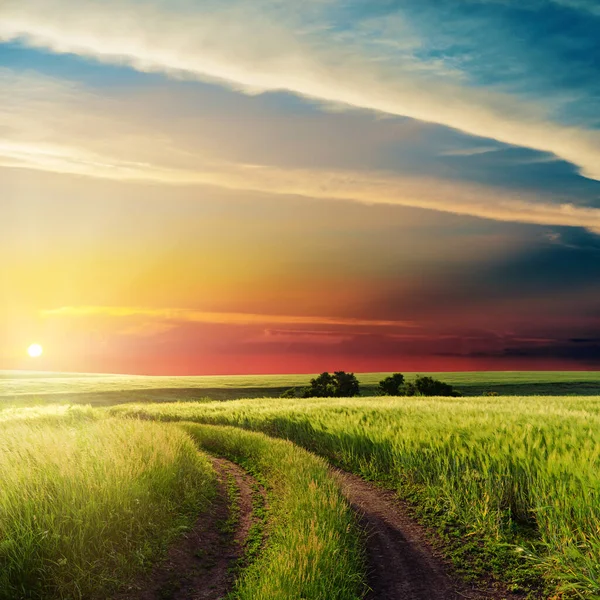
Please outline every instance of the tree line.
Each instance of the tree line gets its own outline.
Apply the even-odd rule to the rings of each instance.
[[[360,384],[354,373],[349,373],[342,371],[335,371],[334,373],[324,372],[309,381],[309,386],[302,388],[292,388],[283,393],[282,397],[290,398],[295,397],[303,398],[320,397],[352,397],[360,395]],[[427,376],[418,376],[412,381],[406,381],[403,373],[395,373],[386,377],[379,382],[376,395],[385,396],[451,396],[455,397],[461,395],[451,385]]]

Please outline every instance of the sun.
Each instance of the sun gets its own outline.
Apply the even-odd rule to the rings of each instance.
[[[29,346],[27,351],[28,355],[32,358],[36,358],[41,356],[43,352],[43,348],[40,344],[34,343]]]

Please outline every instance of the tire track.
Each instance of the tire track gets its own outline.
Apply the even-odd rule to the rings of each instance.
[[[253,499],[257,486],[255,480],[237,465],[225,459],[212,457],[211,461],[217,473],[217,496],[209,512],[201,516],[191,530],[171,546],[165,559],[156,565],[148,575],[114,597],[113,600],[221,600],[231,589],[234,582],[234,567],[244,556],[245,542],[256,518],[253,514]],[[237,503],[235,530],[231,531],[226,525],[232,517],[229,493],[231,482],[235,485]]]
[[[427,540],[425,529],[414,521],[409,515],[406,508],[393,492],[381,489],[354,475],[335,469],[331,473],[339,483],[348,501],[359,517],[359,521],[365,532],[366,551],[369,571],[367,580],[370,590],[366,600],[483,600],[487,599],[502,600],[522,600],[523,596],[491,587],[477,587],[466,584],[453,575],[449,564],[438,556]]]

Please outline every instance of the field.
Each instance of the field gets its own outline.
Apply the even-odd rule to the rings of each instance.
[[[345,399],[308,399],[250,398],[227,402],[193,401],[184,393],[180,402],[152,402],[152,390],[204,390],[280,389],[304,383],[308,376],[216,378],[48,377],[3,377],[5,405],[0,414],[0,475],[8,483],[0,492],[0,581],[6,598],[89,598],[94,585],[107,597],[121,586],[133,586],[140,572],[150,573],[178,532],[189,530],[193,514],[202,522],[224,490],[209,458],[216,455],[240,465],[254,483],[255,494],[245,510],[252,516],[231,586],[232,598],[332,599],[359,600],[370,586],[373,598],[443,598],[600,598],[600,396],[590,394],[600,380],[596,373],[550,373],[438,374],[461,389],[495,391],[500,386],[567,386],[573,395],[528,395],[445,398],[362,397]],[[95,408],[66,404],[67,393],[107,395]],[[234,491],[227,496],[234,530],[240,513]],[[138,521],[130,503],[142,499],[145,515],[157,516]],[[177,586],[163,589],[155,598],[179,598]],[[45,401],[33,407],[14,402],[21,394],[31,404],[36,393]],[[393,536],[389,530],[395,513],[404,515]],[[381,374],[359,376],[373,386]],[[384,544],[388,557],[377,553],[377,543]],[[411,541],[400,547],[396,533]],[[364,537],[364,522],[369,522],[371,535]],[[108,514],[114,525],[100,527]]]
[[[53,418],[7,419],[0,421],[0,552],[0,599],[11,600],[21,597],[40,598],[106,598],[115,588],[116,584],[159,555],[166,544],[200,512],[206,509],[214,492],[214,474],[208,460],[179,428],[159,426],[155,424],[102,418],[87,411],[76,411]]]
[[[292,387],[301,387],[307,384],[312,375],[203,376],[184,377],[43,373],[0,371],[0,402],[30,403],[65,401],[96,405],[105,405],[122,402],[149,401],[197,400],[201,399],[224,400],[243,398],[277,397],[284,391]],[[480,396],[491,392],[500,395],[522,396],[527,395],[561,396],[572,395],[600,395],[600,372],[593,371],[537,372],[484,372],[418,373],[440,379],[452,385],[464,396]],[[375,395],[378,383],[388,373],[365,373],[356,375],[361,383],[362,396]],[[406,373],[407,380],[414,378],[416,373]]]

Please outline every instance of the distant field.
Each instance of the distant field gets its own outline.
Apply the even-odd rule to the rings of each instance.
[[[64,398],[71,402],[81,402],[102,405],[131,401],[161,401],[211,399],[218,400],[277,396],[290,387],[306,385],[313,375],[184,376],[179,377],[112,375],[0,371],[0,399],[11,402],[55,402]],[[501,372],[419,373],[432,376],[454,385],[464,396],[478,396],[491,392],[509,396],[530,395],[559,396],[600,394],[600,371],[567,371],[555,372],[515,371],[511,372]],[[387,373],[365,373],[357,375],[361,384],[363,395],[373,395],[379,382]],[[409,381],[416,373],[405,373]]]

